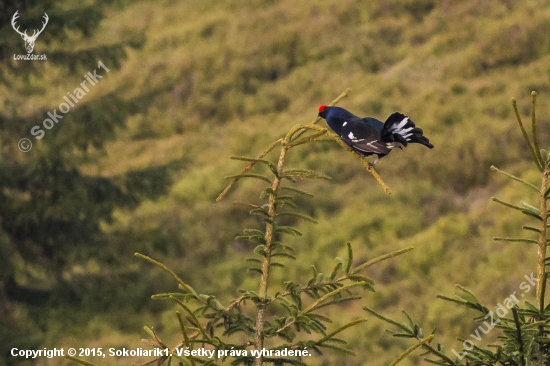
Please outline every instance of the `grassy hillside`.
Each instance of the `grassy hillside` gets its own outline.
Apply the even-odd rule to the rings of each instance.
[[[352,243],[358,261],[412,245],[415,251],[381,264],[367,273],[377,281],[377,292],[366,297],[363,304],[396,318],[404,308],[429,330],[438,327],[438,339],[457,351],[462,346],[456,337],[466,337],[478,325],[463,320],[475,314],[436,299],[437,294],[454,295],[456,282],[474,291],[484,303],[495,306],[516,290],[523,277],[535,270],[535,247],[492,241],[492,236],[519,235],[524,219],[489,202],[492,195],[516,203],[534,199],[489,169],[492,164],[534,181],[537,174],[527,169],[529,156],[515,122],[509,98],[517,97],[522,115],[528,116],[532,89],[539,93],[538,117],[544,148],[550,140],[550,6],[547,2],[414,0],[394,1],[329,0],[325,1],[168,1],[135,2],[123,10],[111,9],[96,41],[100,45],[121,34],[144,31],[147,39],[142,49],[131,50],[120,71],[111,73],[102,83],[102,92],[123,84],[128,98],[151,90],[150,107],[126,120],[99,160],[82,168],[87,174],[114,177],[138,169],[172,163],[170,192],[154,200],[145,200],[137,208],[117,211],[115,221],[102,227],[116,248],[123,264],[120,270],[135,273],[134,281],[122,281],[112,289],[113,302],[122,301],[124,307],[65,317],[66,309],[49,309],[46,346],[141,347],[142,325],[154,326],[172,345],[178,342],[177,322],[172,305],[147,299],[152,290],[176,289],[173,279],[133,257],[136,250],[160,260],[202,293],[215,293],[223,301],[237,295],[237,289],[257,287],[256,277],[246,272],[243,256],[254,246],[234,239],[244,228],[261,224],[233,201],[256,200],[263,187],[251,182],[239,183],[230,196],[220,203],[213,202],[226,184],[223,177],[237,172],[241,165],[229,159],[230,155],[255,155],[295,125],[315,119],[318,105],[328,103],[349,86],[351,93],[338,104],[357,114],[384,119],[395,110],[409,115],[436,146],[432,151],[416,145],[389,155],[376,168],[393,193],[387,196],[362,166],[336,144],[308,145],[290,157],[293,166],[317,170],[334,178],[331,182],[303,182],[302,187],[317,197],[304,203],[319,224],[300,223],[303,237],[288,240],[297,247],[298,258],[286,272],[275,272],[275,278],[305,281],[311,264],[329,270],[344,251],[346,240]],[[386,365],[411,344],[384,333],[386,325],[371,316],[365,326],[348,331],[344,336],[358,353],[355,357],[333,353],[311,359],[311,365]],[[69,277],[102,270],[100,261],[76,264]],[[140,290],[143,303],[130,306],[117,294]],[[338,309],[349,318],[366,315],[359,306]],[[402,365],[425,365],[417,353]],[[60,365],[60,359],[43,360],[39,364]],[[498,335],[494,331],[481,341],[488,344]]]

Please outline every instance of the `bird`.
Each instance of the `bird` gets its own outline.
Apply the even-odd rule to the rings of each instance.
[[[343,108],[334,106],[321,105],[318,110],[318,116],[324,118],[331,129],[354,151],[363,157],[371,155],[377,155],[377,159],[369,163],[372,167],[382,158],[387,155],[396,147],[402,148],[407,147],[408,143],[419,143],[431,149],[434,147],[424,135],[422,129],[418,128],[409,117],[397,112],[390,115],[384,123],[375,118],[369,117],[361,118],[355,115]]]

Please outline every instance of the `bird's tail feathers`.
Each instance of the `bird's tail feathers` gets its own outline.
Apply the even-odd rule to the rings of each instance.
[[[388,142],[397,142],[406,147],[409,142],[414,143],[419,143],[431,149],[433,146],[423,134],[422,129],[416,127],[414,123],[406,116],[400,113],[396,112],[388,117],[382,129],[381,136],[382,140]]]

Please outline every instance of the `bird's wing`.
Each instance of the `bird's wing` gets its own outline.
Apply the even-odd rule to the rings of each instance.
[[[342,126],[340,137],[350,146],[357,151],[364,154],[388,154],[394,146],[394,144],[384,142],[380,140],[380,131],[375,124],[367,122],[360,119],[345,122]],[[379,122],[382,126],[382,122],[376,121]]]

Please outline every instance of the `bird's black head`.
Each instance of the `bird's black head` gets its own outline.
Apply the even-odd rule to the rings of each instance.
[[[342,128],[346,122],[358,119],[359,118],[348,111],[340,107],[333,106],[321,105],[318,111],[318,116],[324,118],[331,129],[335,132],[340,135]]]
[[[326,116],[328,112],[328,108],[327,105],[321,105],[318,110],[318,116],[326,119]]]

